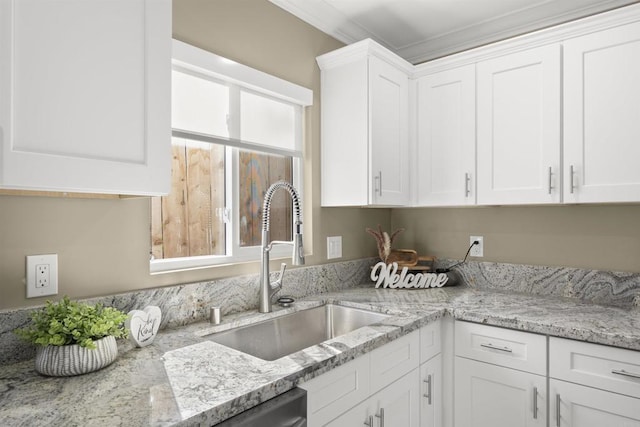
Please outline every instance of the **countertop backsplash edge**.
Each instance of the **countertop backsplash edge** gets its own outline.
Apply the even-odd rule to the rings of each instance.
[[[566,267],[556,267],[487,262],[469,261],[456,267],[464,285],[481,290],[491,290],[547,296],[567,297],[585,302],[627,308],[640,307],[640,273],[613,272]],[[207,319],[210,307],[216,305],[221,307],[222,316],[256,309],[258,302],[258,274],[219,279],[208,281],[142,290],[84,300],[91,303],[101,303],[127,312],[134,309],[141,309],[148,305],[158,305],[162,312],[161,329],[182,326]],[[288,270],[282,294],[298,298],[342,290],[370,282],[370,267],[376,263],[376,258],[361,259],[297,268]],[[29,323],[30,314],[36,307],[18,309],[0,310],[0,365],[29,359],[35,357],[35,347],[19,340],[12,331]],[[439,268],[455,264],[456,260],[442,259],[437,262]]]

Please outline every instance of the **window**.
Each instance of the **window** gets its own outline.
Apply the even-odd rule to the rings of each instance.
[[[169,196],[151,198],[151,272],[159,272],[260,259],[262,206],[263,196],[269,186],[279,180],[289,181],[300,190],[302,186],[302,119],[304,106],[311,105],[312,94],[309,90],[180,42],[174,40],[172,80],[172,183]],[[272,200],[270,230],[272,240],[292,240],[292,203],[286,192],[277,192]],[[277,246],[272,252],[274,256],[289,256],[290,248]]]

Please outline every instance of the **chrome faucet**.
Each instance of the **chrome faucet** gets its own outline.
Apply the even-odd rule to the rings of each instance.
[[[259,300],[259,311],[263,313],[272,312],[272,298],[282,287],[282,283],[287,264],[282,263],[280,273],[278,279],[274,282],[270,284],[269,271],[269,253],[275,244],[287,244],[293,246],[292,261],[292,265],[304,265],[304,255],[301,226],[302,228],[300,200],[299,195],[293,186],[285,181],[278,181],[270,186],[265,194],[263,206],[262,231],[262,243]],[[293,202],[294,213],[293,226],[293,241],[275,241],[269,242],[270,222],[270,214],[271,200],[275,191],[281,188],[287,190],[290,195]]]

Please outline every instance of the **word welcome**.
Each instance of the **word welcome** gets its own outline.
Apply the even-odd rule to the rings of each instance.
[[[373,267],[370,278],[376,282],[376,288],[382,287],[385,288],[426,288],[441,287],[445,285],[448,280],[447,273],[415,273],[408,273],[408,267],[404,267],[399,275],[397,273],[399,265],[395,262],[388,265],[383,262],[379,262]]]

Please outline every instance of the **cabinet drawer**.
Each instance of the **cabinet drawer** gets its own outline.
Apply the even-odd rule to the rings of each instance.
[[[546,337],[542,335],[466,322],[456,321],[455,328],[455,354],[459,356],[533,373],[540,375],[546,375]]]
[[[550,377],[590,386],[640,398],[640,352],[636,351],[553,337],[550,340]]]
[[[420,329],[420,363],[422,364],[441,352],[441,321],[439,320],[425,326]]]
[[[309,427],[324,425],[332,419],[356,405],[369,396],[369,383],[370,379],[369,370],[369,357],[365,355],[332,370],[307,382],[297,385],[308,392],[307,405]]]
[[[371,352],[371,394],[377,391],[419,366],[420,352],[419,346],[420,342],[419,331],[416,331],[393,341]]]

